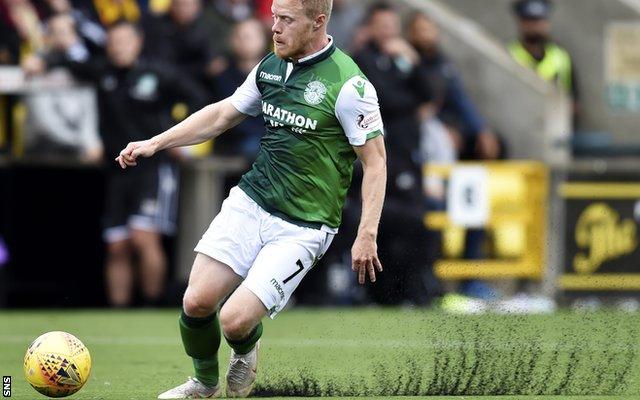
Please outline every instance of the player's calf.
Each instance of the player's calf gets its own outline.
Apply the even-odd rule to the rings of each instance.
[[[220,318],[223,332],[228,343],[232,349],[229,367],[226,377],[227,387],[227,396],[232,397],[245,397],[249,395],[255,383],[257,370],[259,340],[263,330],[261,320],[268,312],[262,301],[251,291],[242,285],[234,292],[221,309]]]

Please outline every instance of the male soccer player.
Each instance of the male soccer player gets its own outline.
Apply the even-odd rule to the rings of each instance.
[[[116,159],[122,168],[136,165],[140,157],[149,157],[162,149],[199,143],[217,136],[250,115],[263,114],[266,130],[257,160],[233,190],[195,249],[197,253],[185,294],[179,324],[186,353],[193,358],[195,378],[160,395],[161,399],[215,397],[221,393],[217,357],[222,331],[232,350],[226,381],[227,396],[246,397],[255,383],[259,342],[262,331],[261,319],[267,314],[272,318],[282,309],[304,276],[327,249],[340,223],[341,213],[356,156],[361,160],[364,172],[362,187],[363,208],[358,233],[352,248],[353,271],[357,271],[360,284],[364,284],[366,273],[373,283],[382,267],[377,255],[376,237],[386,186],[386,161],[382,123],[375,90],[352,60],[335,46],[325,30],[331,11],[332,0],[274,0],[272,6],[274,21],[272,29],[275,51],[264,58],[232,96],[202,109],[172,128],[148,140],[128,144]],[[229,295],[219,312],[217,307]]]

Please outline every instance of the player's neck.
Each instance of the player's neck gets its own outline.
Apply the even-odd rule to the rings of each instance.
[[[294,62],[298,62],[299,60],[317,53],[323,49],[327,46],[330,40],[325,31],[322,35],[318,35],[310,44],[309,46],[303,54],[297,57],[293,58]]]

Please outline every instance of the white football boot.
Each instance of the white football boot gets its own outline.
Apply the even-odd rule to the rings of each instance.
[[[255,383],[257,370],[258,356],[260,341],[258,340],[254,348],[249,353],[242,355],[235,354],[232,349],[228,372],[226,376],[227,387],[226,385],[226,393],[228,397],[247,397],[250,393]]]
[[[220,384],[210,388],[206,386],[195,378],[189,377],[186,383],[182,384],[159,395],[157,399],[189,399],[212,398],[221,397],[222,391]]]

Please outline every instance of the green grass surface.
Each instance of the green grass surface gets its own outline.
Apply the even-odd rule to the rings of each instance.
[[[431,311],[411,311],[396,309],[293,309],[283,313],[274,321],[266,321],[261,350],[259,376],[256,391],[257,396],[357,396],[376,397],[426,395],[450,399],[470,399],[487,394],[483,399],[514,399],[527,394],[527,399],[640,399],[640,367],[638,359],[640,319],[637,315],[612,312],[585,314],[560,313],[548,316],[453,316]],[[177,326],[178,311],[16,311],[0,312],[0,374],[13,376],[13,399],[45,398],[30,387],[23,378],[22,359],[29,342],[46,331],[59,330],[67,331],[82,339],[92,353],[93,369],[90,381],[73,399],[153,399],[161,392],[184,381],[192,373],[190,360],[183,353]],[[224,344],[219,357],[224,375],[229,350]]]

